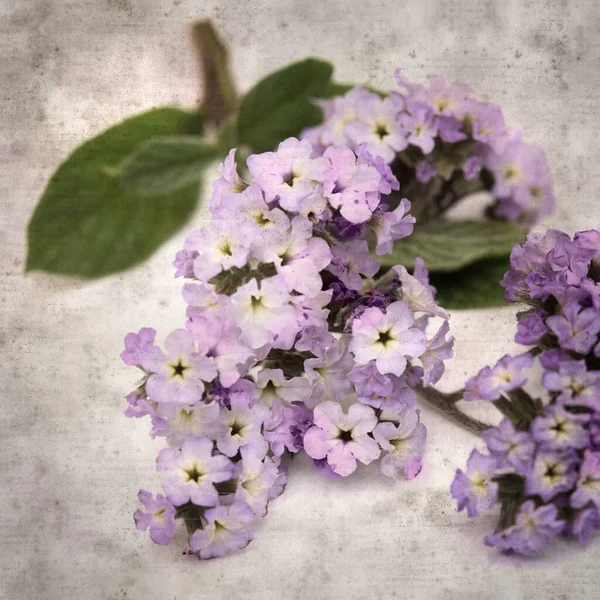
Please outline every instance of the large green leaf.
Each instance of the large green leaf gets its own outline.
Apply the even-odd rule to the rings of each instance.
[[[108,172],[141,144],[156,136],[200,133],[201,127],[199,116],[171,108],[158,108],[128,119],[83,144],[61,165],[51,179],[33,215],[28,228],[28,251],[26,270],[37,270],[89,277],[96,277],[123,270],[144,260],[185,223],[192,213],[197,202],[199,187],[198,182],[174,193],[151,197],[144,197],[120,185]]]
[[[438,290],[436,299],[445,309],[466,309],[492,307],[505,305],[504,290],[500,285],[505,272],[510,268],[509,257],[505,256],[501,258],[488,259],[476,262],[462,269],[452,272],[430,272],[430,281]]]
[[[402,264],[412,269],[416,257],[421,256],[430,271],[454,271],[482,259],[507,256],[514,245],[523,241],[526,235],[523,229],[501,221],[457,221],[437,220],[422,226],[417,223],[413,234],[407,238],[395,242],[393,253],[379,258],[383,266]]]
[[[168,136],[152,139],[131,154],[116,170],[114,174],[122,185],[132,188],[145,195],[159,195],[197,183],[200,179],[204,168],[220,156],[218,148],[203,141],[199,136]]]
[[[312,103],[312,99],[326,95],[333,69],[332,64],[316,59],[310,58],[291,65],[268,76],[257,84],[244,98],[239,109],[238,120],[238,137],[240,142],[248,145],[255,153],[271,150],[287,137],[296,136],[306,127],[318,124],[322,119],[321,110]]]

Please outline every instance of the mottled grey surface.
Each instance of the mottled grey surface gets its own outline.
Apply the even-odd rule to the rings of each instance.
[[[600,10],[594,1],[348,0],[220,0],[1,0],[0,5],[0,266],[2,410],[0,414],[0,597],[6,600],[248,598],[260,599],[403,598],[482,600],[598,598],[600,539],[583,548],[567,543],[554,544],[542,561],[506,559],[482,545],[481,538],[493,525],[494,517],[470,521],[455,511],[447,490],[455,468],[463,464],[474,439],[423,408],[430,439],[425,469],[414,483],[394,483],[366,468],[347,481],[333,482],[319,478],[304,464],[294,465],[286,494],[275,502],[249,549],[224,559],[200,563],[181,556],[174,547],[158,548],[132,526],[138,488],[159,485],[152,461],[160,444],[147,438],[145,423],[124,419],[122,398],[136,379],[118,360],[123,333],[151,323],[163,333],[180,324],[184,308],[169,264],[185,233],[165,245],[146,265],[91,284],[38,274],[23,276],[26,224],[45,183],[62,158],[85,138],[132,112],[163,104],[194,105],[198,92],[195,59],[186,34],[190,20],[204,15],[213,18],[233,50],[233,68],[243,90],[265,73],[309,54],[335,61],[337,79],[391,87],[393,69],[399,65],[414,79],[434,72],[472,84],[478,96],[500,102],[508,120],[547,150],[556,182],[560,210],[548,223],[570,231],[599,225],[598,192],[600,117],[598,111]],[[454,313],[451,324],[458,343],[444,386],[453,389],[483,365],[510,350],[514,308]]]

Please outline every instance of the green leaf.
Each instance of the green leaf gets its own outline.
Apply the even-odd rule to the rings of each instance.
[[[174,108],[158,108],[128,119],[83,144],[61,165],[51,179],[33,215],[28,228],[28,250],[26,271],[37,270],[89,277],[98,277],[126,269],[144,260],[183,225],[191,215],[197,202],[199,187],[198,182],[174,193],[151,197],[143,197],[121,185],[106,172],[120,163],[141,144],[157,136],[198,133],[201,129],[201,120],[197,114],[190,114]]]
[[[501,221],[457,221],[438,220],[420,226],[417,222],[414,233],[407,238],[395,242],[392,254],[381,257],[382,266],[393,266],[400,263],[412,269],[416,257],[420,256],[430,271],[454,271],[482,259],[508,255],[515,244],[521,243],[526,235],[523,229]]]
[[[505,273],[510,267],[509,258],[507,254],[505,257],[479,261],[465,268],[452,272],[430,272],[430,281],[438,290],[436,299],[445,309],[462,309],[496,307],[505,305],[504,290],[499,284]]]
[[[321,97],[325,94],[329,84],[333,69],[332,64],[316,59],[310,58],[291,65],[268,76],[257,84],[244,98],[239,109],[238,120],[238,137],[240,142],[249,146],[255,153],[271,150],[287,137],[296,136],[306,127],[318,124],[322,119],[321,110],[312,103],[312,99]]]
[[[220,156],[218,148],[203,142],[201,137],[180,135],[160,137],[149,141],[136,150],[112,173],[122,185],[133,189],[145,195],[160,195],[196,183],[200,180],[203,169]]]

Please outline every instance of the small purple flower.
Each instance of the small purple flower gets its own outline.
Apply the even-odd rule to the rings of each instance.
[[[213,484],[229,480],[234,476],[234,465],[227,457],[219,454],[213,456],[213,442],[205,437],[188,436],[183,442],[181,450],[174,448],[166,448],[160,451],[157,460],[157,470],[164,473],[163,486],[168,500],[176,506],[180,506],[190,501],[199,506],[215,506],[218,501],[218,493]]]
[[[415,176],[416,180],[420,183],[426,184],[434,177],[438,174],[438,169],[430,162],[426,160],[422,160],[419,164],[417,168]]]
[[[437,124],[434,113],[427,105],[418,103],[412,103],[409,107],[409,113],[400,113],[399,120],[403,127],[409,143],[420,148],[424,154],[429,154],[433,149],[435,145],[435,137],[437,134]]]
[[[277,152],[267,152],[250,156],[247,160],[247,166],[254,179],[254,183],[259,185],[265,193],[265,198],[267,202],[278,200],[280,207],[288,211],[298,211],[303,201],[313,194],[315,182],[324,182],[329,164],[324,158],[319,157],[314,159],[311,157],[313,150],[309,140],[300,141],[295,138],[289,138],[280,143]]]
[[[271,488],[275,483],[279,474],[275,461],[261,452],[257,452],[253,446],[247,446],[241,449],[242,460],[236,463],[235,479],[238,484],[234,496],[236,500],[245,502],[250,506],[257,517],[265,517],[267,510]]]
[[[172,264],[176,267],[175,277],[194,278],[194,263],[198,255],[198,251],[190,251],[183,249],[178,251]]]
[[[369,396],[373,394],[380,396],[387,396],[392,393],[393,385],[391,378],[389,376],[383,375],[378,371],[375,360],[370,362],[362,366],[356,366],[348,374],[348,379],[354,383],[355,389],[359,396]]]
[[[372,277],[376,274],[380,266],[378,260],[369,255],[367,242],[363,240],[356,240],[343,244],[339,243],[335,243],[332,248],[332,257],[331,262],[327,268],[334,275],[350,290],[361,291],[363,286],[363,280],[361,276]]]
[[[254,536],[251,526],[256,517],[250,506],[244,502],[236,502],[230,506],[221,506],[209,509],[204,514],[205,524],[202,529],[196,530],[189,540],[190,550],[202,559],[209,559],[223,556],[227,551],[241,549],[248,545]]]
[[[377,418],[372,408],[358,403],[351,405],[347,414],[343,414],[342,407],[336,402],[326,401],[316,406],[314,410],[314,426],[307,431],[304,437],[304,449],[309,456],[316,459],[322,459],[327,458],[327,462],[338,475],[347,476],[355,472],[357,460],[368,465],[380,456],[380,448],[376,441],[369,435],[377,424]]]
[[[557,336],[561,347],[568,350],[572,350],[581,354],[585,354],[589,352],[597,341],[597,336],[600,331],[600,314],[592,308],[587,308],[580,311],[580,304],[572,302],[563,307],[563,315],[551,316],[546,321],[547,325]]]
[[[448,319],[449,315],[444,309],[437,304],[434,297],[435,290],[425,281],[421,281],[416,275],[410,275],[407,270],[403,265],[397,265],[392,268],[396,273],[401,283],[402,300],[414,311],[428,313],[444,319]],[[428,276],[427,271],[423,265],[424,272],[422,277],[427,281]]]
[[[534,358],[531,354],[526,353],[513,357],[507,355],[503,356],[493,367],[485,366],[478,374],[467,381],[465,388],[464,400],[468,401],[479,400],[492,401],[498,399],[502,393],[516,389],[522,386],[528,380],[522,372],[533,364]]]
[[[379,206],[382,188],[382,177],[376,167],[365,163],[359,164],[355,153],[347,147],[337,146],[339,147],[329,147],[325,152],[323,157],[329,161],[330,166],[324,186],[323,193],[333,208],[338,209],[343,217],[351,223],[360,224],[369,220],[374,210]],[[389,184],[384,180],[383,189],[389,189]]]
[[[267,407],[261,404],[251,406],[247,394],[240,392],[230,393],[230,408],[220,408],[219,419],[211,424],[213,429],[206,431],[211,438],[215,440],[219,451],[230,457],[235,456],[242,447],[253,446],[264,456],[268,448],[267,443],[262,434],[262,425],[268,416],[269,412]]]
[[[221,205],[223,198],[228,195],[241,192],[248,186],[241,178],[238,173],[235,158],[236,148],[230,150],[227,156],[219,166],[220,178],[212,183],[213,191],[209,201],[209,208],[211,212],[215,212]]]
[[[397,301],[389,305],[384,314],[379,308],[373,307],[369,308],[357,319],[352,323],[353,338],[350,344],[350,350],[353,354],[357,363],[363,365],[375,360],[377,368],[382,374],[393,374],[399,377],[404,372],[407,364],[407,357],[415,358],[426,352],[426,339],[424,333],[414,326],[414,316],[412,310],[402,301]]]
[[[149,397],[156,402],[160,402],[193,405],[201,398],[205,388],[204,382],[211,382],[217,374],[217,368],[213,359],[202,356],[197,352],[192,335],[184,329],[177,329],[168,335],[164,344],[167,354],[163,353],[158,347],[154,347],[151,353],[142,357],[141,362],[143,368],[151,374],[146,384],[146,389]]]
[[[383,450],[389,452],[382,458],[380,468],[382,473],[387,476],[396,479],[402,474],[405,479],[414,479],[422,469],[422,458],[426,441],[426,429],[419,419],[419,411],[411,408],[405,408],[398,413],[398,422],[380,422],[373,431],[373,436]]]
[[[473,449],[467,463],[467,471],[465,472],[458,468],[450,489],[452,496],[457,502],[457,509],[460,513],[465,508],[469,517],[479,516],[480,511],[489,509],[497,502],[498,484],[492,480],[498,466],[498,462],[496,458],[484,455]]]
[[[595,508],[588,508],[579,512],[570,528],[569,533],[575,535],[579,538],[579,542],[583,543],[587,542],[593,533],[600,528],[600,512]]]
[[[454,336],[446,337],[449,331],[449,325],[448,321],[444,321],[435,335],[431,340],[428,340],[426,352],[419,357],[423,366],[424,373],[423,380],[423,387],[438,382],[445,370],[444,361],[452,358],[453,354]]]
[[[264,437],[269,443],[271,451],[275,457],[280,457],[286,449],[291,453],[298,453],[303,447],[303,440],[304,434],[313,424],[311,411],[302,403],[295,404],[288,406],[278,403],[274,403],[269,414],[264,424]]]
[[[494,427],[486,430],[481,434],[491,455],[498,459],[499,462],[498,467],[512,466],[517,473],[525,474],[531,469],[535,448],[535,443],[528,432],[516,431],[510,419],[505,418],[498,427]]]
[[[391,253],[393,248],[393,242],[411,235],[414,228],[415,218],[408,214],[412,205],[407,199],[403,198],[400,202],[399,206],[393,211],[389,211],[383,212],[375,211],[372,218],[369,222],[369,227],[375,232],[377,239],[377,244],[375,250],[376,255],[382,255]]]
[[[542,338],[548,331],[544,319],[547,315],[544,311],[538,310],[519,320],[517,324],[517,333],[515,336],[515,342],[524,345],[534,345],[539,343]]]
[[[486,545],[498,547],[505,552],[512,551],[527,556],[536,556],[542,549],[546,547],[553,537],[564,530],[567,522],[557,519],[558,513],[557,508],[553,504],[543,505],[538,508],[533,500],[528,500],[521,506],[514,525],[496,534],[485,538]]]
[[[465,180],[470,181],[474,179],[478,174],[480,170],[482,165],[482,161],[480,157],[476,156],[470,156],[466,161],[463,166],[463,171]]]
[[[569,490],[577,479],[577,472],[575,468],[579,460],[573,450],[565,452],[542,451],[537,453],[532,469],[525,479],[525,490],[528,495],[538,495],[546,502],[559,493]]]
[[[153,347],[156,334],[156,330],[152,328],[141,328],[137,334],[131,333],[127,334],[124,341],[125,345],[125,349],[120,356],[125,364],[129,366],[140,365],[142,357],[146,355]]]
[[[541,449],[557,451],[566,450],[570,448],[583,449],[589,445],[589,434],[584,425],[589,418],[585,415],[573,415],[559,406],[550,406],[545,408],[543,415],[536,417],[533,421],[530,428],[531,434],[538,443]]]
[[[145,510],[137,509],[134,514],[134,517],[138,530],[143,531],[149,530],[150,536],[153,542],[157,544],[164,545],[169,544],[175,532],[176,528],[174,520],[176,511],[173,505],[162,495],[158,493],[154,499],[152,494],[145,490],[139,490],[138,498],[145,508]]]
[[[576,489],[570,497],[570,503],[573,508],[583,508],[590,502],[594,504],[596,508],[600,508],[600,453],[589,450],[585,450],[584,459],[581,465]]]

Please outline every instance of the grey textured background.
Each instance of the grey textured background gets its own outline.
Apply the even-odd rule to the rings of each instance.
[[[432,71],[471,84],[479,97],[500,102],[507,119],[547,150],[555,178],[560,210],[549,222],[570,232],[600,224],[598,204],[600,11],[594,1],[340,0],[218,0],[1,0],[0,5],[0,293],[2,330],[0,334],[2,409],[0,413],[0,597],[4,599],[255,599],[404,598],[483,600],[598,598],[600,539],[583,548],[566,542],[553,545],[543,560],[506,559],[482,545],[481,537],[493,527],[494,517],[471,520],[456,512],[447,491],[455,468],[463,465],[474,439],[425,408],[423,412],[430,438],[425,469],[416,482],[394,483],[380,476],[376,468],[364,469],[350,480],[333,482],[318,477],[304,463],[294,464],[286,494],[275,502],[248,550],[204,564],[181,556],[174,547],[158,548],[135,530],[132,518],[138,488],[159,486],[153,462],[160,443],[149,440],[145,423],[124,419],[122,398],[136,379],[118,360],[124,333],[153,324],[162,335],[182,323],[183,305],[170,263],[186,232],[164,245],[148,263],[125,274],[89,283],[35,274],[23,277],[26,223],[48,178],[68,152],[90,135],[134,112],[160,104],[194,105],[198,92],[195,58],[186,33],[191,19],[211,16],[232,48],[233,69],[243,90],[270,71],[309,54],[335,62],[337,79],[391,87],[396,65],[417,79]],[[453,314],[451,325],[459,341],[443,387],[451,390],[484,365],[511,349],[514,308]]]

